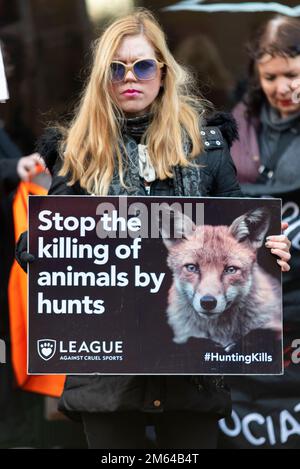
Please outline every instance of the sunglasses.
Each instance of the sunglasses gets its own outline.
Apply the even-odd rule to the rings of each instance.
[[[118,82],[123,81],[128,72],[131,71],[137,80],[145,81],[150,80],[156,77],[157,71],[164,66],[164,64],[155,59],[140,59],[129,65],[125,64],[119,61],[112,61],[110,65],[110,71],[111,81],[115,83]]]

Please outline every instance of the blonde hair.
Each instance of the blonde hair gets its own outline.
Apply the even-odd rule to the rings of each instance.
[[[124,36],[143,34],[154,49],[158,60],[164,63],[164,73],[163,88],[151,106],[152,120],[143,137],[143,142],[147,144],[150,159],[160,180],[173,176],[172,167],[178,165],[187,166],[192,158],[199,154],[203,148],[199,130],[199,116],[204,110],[203,101],[189,93],[192,83],[192,78],[175,60],[168,48],[164,34],[151,12],[140,9],[112,23],[95,43],[93,67],[86,87],[74,118],[67,128],[60,149],[64,156],[60,175],[70,175],[69,186],[78,181],[87,192],[99,195],[107,195],[116,164],[118,168],[121,185],[125,187],[123,175],[125,162],[122,153],[126,154],[118,118],[123,116],[122,110],[118,108],[108,90],[110,82],[109,66]],[[183,148],[183,138],[187,138],[190,145],[190,154],[186,155]]]

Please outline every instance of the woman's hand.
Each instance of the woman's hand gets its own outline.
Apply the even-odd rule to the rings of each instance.
[[[283,235],[276,235],[268,236],[265,245],[266,247],[271,249],[272,254],[278,256],[277,262],[281,267],[282,272],[286,272],[290,270],[290,266],[288,263],[291,257],[290,250],[291,243],[289,239],[288,239],[286,235],[282,234]],[[288,228],[288,223],[284,222],[280,225],[283,231]]]

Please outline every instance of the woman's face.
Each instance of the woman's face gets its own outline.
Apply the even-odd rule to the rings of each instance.
[[[152,103],[153,103],[159,93],[162,82],[162,78],[161,69],[157,68],[156,75],[152,79],[143,81],[137,79],[131,70],[127,70],[123,80],[119,82],[111,82],[112,94],[114,99],[127,117],[133,117],[142,115],[148,112]],[[152,46],[143,35],[135,35],[133,36],[125,36],[115,54],[112,60],[122,62],[127,65],[131,65],[136,61],[140,59],[156,59],[155,52]]]
[[[300,93],[296,91],[300,89],[300,56],[292,58],[276,56],[272,57],[267,55],[258,62],[257,66],[259,77],[261,87],[270,105],[278,111],[282,117],[287,117],[292,114],[300,111]]]

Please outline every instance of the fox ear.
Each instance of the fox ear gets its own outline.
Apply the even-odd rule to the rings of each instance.
[[[240,242],[248,242],[255,250],[262,246],[266,234],[270,224],[270,215],[269,211],[265,208],[257,208],[259,209],[252,210],[248,212],[234,220],[229,229],[231,234]]]
[[[165,245],[168,249],[178,242],[182,241],[182,239],[186,239],[195,232],[196,226],[190,217],[185,214],[181,211],[181,207],[177,208],[167,206],[163,208],[160,212],[160,231]]]

